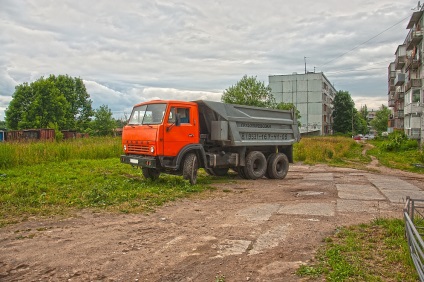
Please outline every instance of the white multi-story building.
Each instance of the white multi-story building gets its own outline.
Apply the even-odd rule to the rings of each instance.
[[[272,93],[277,103],[281,102],[294,104],[301,116],[300,121],[301,124],[300,133],[310,135],[325,135],[333,133],[332,128],[333,121],[332,117],[333,101],[336,93],[335,89],[323,73],[313,73],[299,74],[295,73],[290,75],[273,75],[269,76],[269,85],[272,89]]]
[[[423,145],[424,139],[424,119],[423,112],[424,104],[423,87],[424,69],[422,68],[423,36],[424,19],[423,14],[424,6],[418,6],[419,11],[413,12],[407,27],[409,31],[403,44],[399,45],[395,53],[395,61],[389,64],[388,73],[388,106],[392,108],[393,114],[389,122],[389,131],[398,130],[403,130],[410,139],[418,139]]]

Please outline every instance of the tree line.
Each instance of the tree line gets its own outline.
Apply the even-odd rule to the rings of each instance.
[[[94,110],[92,107],[92,102],[84,84],[82,79],[65,75],[51,75],[46,78],[42,77],[35,81],[29,84],[26,82],[16,86],[11,102],[5,112],[5,126],[10,130],[17,130],[35,128],[53,128],[59,130],[74,130],[84,133],[89,133],[93,135],[108,135],[112,134],[117,122],[113,119],[111,110],[105,105],[100,106],[99,109]]]
[[[106,104],[95,110],[92,109],[92,102],[82,79],[63,75],[51,75],[47,78],[43,77],[29,84],[25,83],[16,86],[11,102],[5,112],[5,126],[11,130],[35,128],[54,128],[58,130],[75,130],[93,135],[110,135],[116,127],[123,127],[124,121],[113,119],[112,112]],[[357,134],[368,134],[370,126],[380,133],[386,131],[390,110],[382,104],[372,121],[368,122],[368,110],[366,105],[361,107],[360,112],[355,108],[355,104],[348,91],[337,91],[333,103],[333,133],[338,134],[352,135]],[[224,91],[221,98],[221,102],[296,111],[297,120],[301,118],[300,113],[292,103],[277,103],[271,92],[271,88],[253,76],[244,75],[237,83]]]

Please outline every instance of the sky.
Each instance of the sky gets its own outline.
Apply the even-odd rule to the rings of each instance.
[[[4,112],[12,98],[15,86],[26,82],[30,83],[44,76],[65,74],[83,79],[95,109],[106,104],[112,111],[115,118],[123,118],[129,115],[134,104],[153,99],[197,100],[202,99],[219,101],[224,90],[237,83],[244,75],[253,76],[268,85],[268,75],[279,75],[305,72],[305,61],[307,71],[323,72],[336,89],[350,92],[357,108],[366,105],[368,109],[376,110],[383,104],[387,106],[388,80],[387,68],[390,62],[394,61],[396,48],[404,41],[408,33],[406,26],[412,14],[417,7],[418,1],[324,0],[320,1],[304,0],[291,1],[277,0],[248,1],[234,0],[193,0],[177,1],[147,0],[103,1],[87,0],[0,0],[0,120],[4,120]]]

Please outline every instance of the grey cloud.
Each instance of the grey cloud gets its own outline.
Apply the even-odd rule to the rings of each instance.
[[[386,100],[387,68],[398,45],[402,43],[407,33],[405,22],[340,58],[332,60],[383,30],[411,14],[411,8],[417,5],[415,0],[396,2],[386,0],[375,2],[356,0],[341,3],[337,0],[315,1],[300,0],[290,3],[274,0],[258,2],[232,1],[197,1],[191,0],[178,3],[166,1],[78,1],[62,0],[19,1],[6,0],[0,13],[1,46],[4,50],[0,55],[0,66],[4,71],[0,71],[0,95],[11,95],[14,85],[52,74],[64,74],[84,78],[95,105],[108,104],[114,112],[119,112],[144,99],[167,96],[192,100],[199,96],[217,98],[223,90],[237,82],[244,74],[256,76],[266,83],[270,74],[286,74],[294,72],[303,72],[306,55],[308,71],[324,71],[329,79],[336,84],[336,89],[342,89],[362,97],[379,95]],[[7,107],[6,102],[0,99],[0,107]]]

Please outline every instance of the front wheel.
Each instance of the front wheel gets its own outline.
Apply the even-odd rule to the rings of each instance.
[[[190,184],[195,185],[197,182],[197,178],[198,164],[197,157],[195,153],[189,153],[184,160],[183,167],[183,178],[189,180]]]

